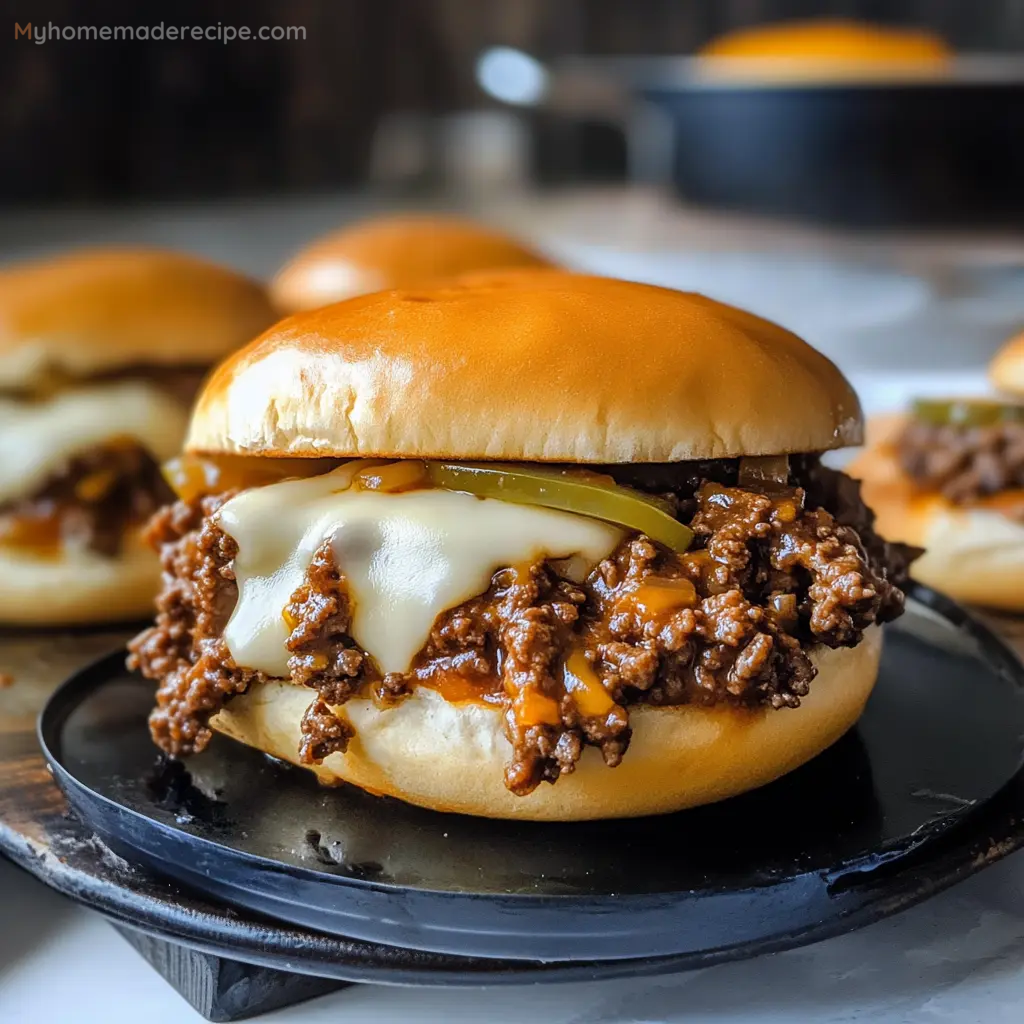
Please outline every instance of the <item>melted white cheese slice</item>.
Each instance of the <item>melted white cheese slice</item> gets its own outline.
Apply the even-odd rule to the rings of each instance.
[[[0,399],[0,502],[29,495],[76,453],[119,437],[132,437],[141,443],[160,461],[170,458],[179,448],[187,425],[188,411],[183,405],[157,387],[141,381],[120,381],[57,393],[51,400],[32,402]]]
[[[391,494],[347,489],[353,470],[345,466],[330,474],[248,490],[226,503],[217,514],[219,526],[239,544],[234,566],[240,597],[223,635],[230,653],[238,665],[284,679],[288,676],[286,640],[289,632],[282,613],[303,580],[315,552],[326,539],[332,540],[335,563],[345,576],[354,607],[350,634],[384,672],[407,672],[415,655],[423,648],[438,615],[486,591],[495,570],[545,557],[556,559],[578,556],[586,572],[614,550],[624,531],[603,522],[565,512],[434,489]]]

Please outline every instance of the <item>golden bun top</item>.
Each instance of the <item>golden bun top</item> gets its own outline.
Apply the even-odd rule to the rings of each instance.
[[[861,442],[860,404],[847,381],[831,362],[792,333],[769,321],[704,297],[646,285],[556,271],[477,276],[441,287],[376,293],[285,319],[219,366],[198,399],[186,444],[189,451],[277,456],[367,456],[596,463],[655,462],[824,450]]]
[[[318,238],[299,253],[278,273],[269,288],[275,305],[283,314],[316,308],[351,297],[385,289],[416,287],[474,270],[519,266],[551,266],[549,260],[504,233],[467,220],[448,216],[398,215],[365,221]]]
[[[136,365],[163,366],[209,366],[265,329],[276,317],[262,286],[235,272],[185,254],[151,249],[110,248],[81,250],[46,259],[0,268],[0,387],[29,388],[56,372],[85,377]]]
[[[738,29],[714,40],[699,52],[706,72],[752,81],[831,81],[927,76],[943,72],[954,54],[940,36],[923,29],[874,25],[851,20],[822,18],[803,21],[783,22]]]
[[[1024,331],[1009,341],[1000,351],[990,365],[989,378],[995,388],[1008,393],[1024,397]]]
[[[932,63],[946,61],[952,53],[941,37],[922,29],[882,26],[850,20],[825,18],[802,21],[782,22],[738,29],[718,37],[700,51],[702,56],[741,58],[774,58],[790,60],[803,59],[849,61],[902,61]]]

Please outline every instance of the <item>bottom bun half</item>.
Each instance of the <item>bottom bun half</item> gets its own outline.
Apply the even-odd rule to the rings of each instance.
[[[962,602],[1013,612],[1024,612],[1024,524],[990,509],[957,507],[936,493],[919,494],[894,460],[884,452],[866,451],[847,471],[862,480],[862,495],[867,505],[876,513],[876,529],[883,538],[922,547],[926,552],[912,564],[911,577]]]
[[[325,783],[348,782],[378,795],[386,795],[435,810],[495,818],[560,821],[643,816],[670,812],[721,800],[764,785],[800,766],[834,743],[857,721],[874,686],[881,652],[882,630],[871,626],[858,646],[851,649],[816,648],[812,658],[820,671],[800,707],[794,710],[633,706],[630,711],[634,737],[620,766],[606,767],[596,749],[587,747],[574,772],[519,798],[504,787],[503,772],[512,750],[502,730],[501,712],[477,703],[450,703],[431,690],[420,688],[394,706],[383,710],[364,698],[351,700],[340,711],[357,731],[346,753],[334,753],[313,769]],[[216,730],[283,760],[297,763],[301,717],[313,698],[309,689],[271,680],[234,699],[211,722]]]
[[[0,548],[0,623],[37,626],[73,626],[140,619],[152,615],[154,599],[160,587],[160,566],[156,555],[134,536],[116,558],[85,551],[66,551],[58,557],[42,558],[8,548]]]

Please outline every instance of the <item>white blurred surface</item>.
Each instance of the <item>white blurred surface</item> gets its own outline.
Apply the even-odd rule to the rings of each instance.
[[[880,413],[897,411],[905,407],[910,399],[917,397],[930,397],[971,396],[984,394],[990,389],[984,371],[969,369],[961,370],[940,370],[933,372],[917,370],[901,372],[884,372],[869,370],[846,371],[851,383],[857,392],[866,415],[870,416]]]
[[[259,1018],[267,1024],[521,1024],[631,1024],[635,1022],[702,1024],[1020,1024],[1024,1002],[1024,858],[1017,855],[924,904],[855,933],[799,950],[671,977],[515,988],[455,989],[356,986]],[[0,933],[0,1021],[9,1024],[194,1024],[202,1020],[100,916],[72,905],[9,864],[0,862],[0,905],[5,925]]]
[[[892,269],[880,263],[841,257],[729,252],[636,253],[566,241],[549,243],[549,250],[580,269],[706,294],[783,324],[815,345],[849,374],[864,370],[910,372],[926,367],[949,370],[980,368],[1011,334],[1024,327],[1024,267],[963,267]]]
[[[645,192],[571,192],[564,195],[533,196],[506,185],[481,194],[467,188],[457,202],[438,199],[433,207],[454,208],[498,223],[577,269],[697,291],[751,309],[800,333],[848,372],[979,371],[1008,336],[1024,328],[1024,238],[973,239],[969,237],[845,235],[687,210],[659,195]],[[113,244],[150,244],[187,249],[266,278],[311,237],[395,205],[382,196],[324,195],[275,199],[163,204],[102,210],[78,208],[15,211],[0,214],[0,264],[73,246]],[[452,144],[473,130],[473,119],[453,122]],[[504,180],[513,169],[504,166],[499,153],[493,170]],[[501,149],[499,123],[485,133]],[[483,147],[479,158],[490,159],[491,148]]]

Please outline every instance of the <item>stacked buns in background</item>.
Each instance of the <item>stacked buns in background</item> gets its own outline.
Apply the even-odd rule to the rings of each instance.
[[[393,288],[417,287],[472,271],[522,267],[552,266],[541,254],[501,232],[457,217],[406,214],[367,220],[329,234],[312,242],[281,269],[270,285],[271,298],[281,315],[322,306],[358,295]]]

